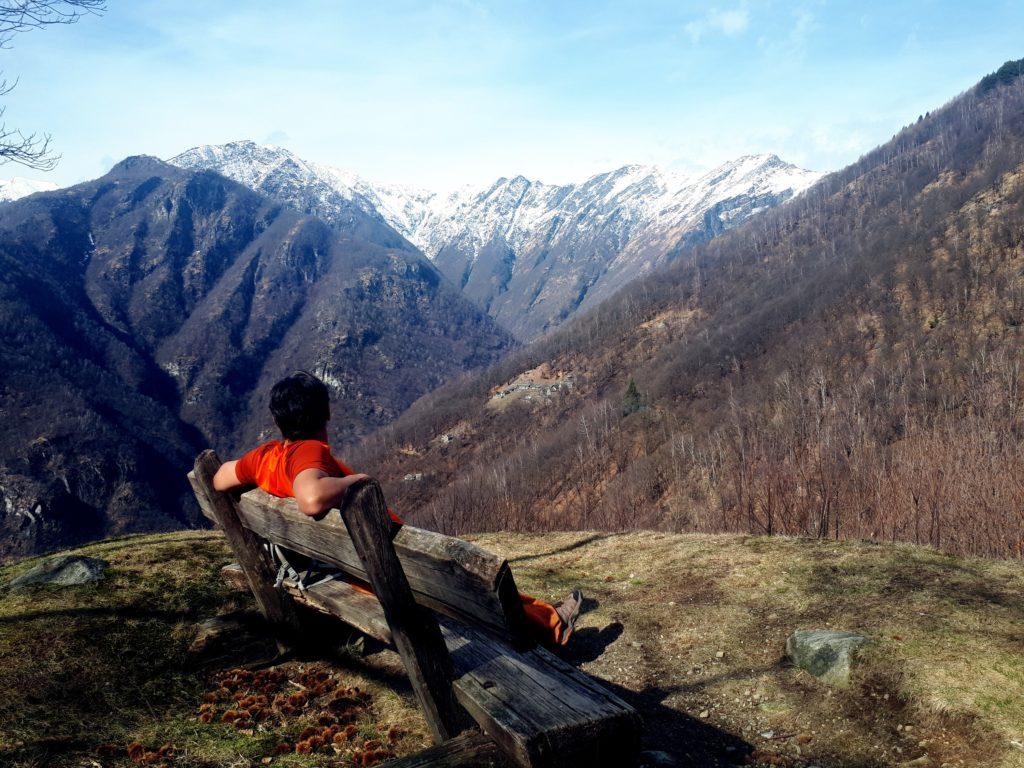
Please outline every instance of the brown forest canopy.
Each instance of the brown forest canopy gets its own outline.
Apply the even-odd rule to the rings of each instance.
[[[398,422],[365,444],[359,461],[384,475],[404,514],[447,530],[613,528],[647,527],[909,540],[962,552],[1019,557],[1024,554],[1021,327],[1024,322],[1024,90],[1020,62],[1011,63],[800,197],[707,244],[680,251],[671,267],[629,287],[594,311],[482,374],[445,387],[421,400]],[[569,385],[543,389],[555,380]]]

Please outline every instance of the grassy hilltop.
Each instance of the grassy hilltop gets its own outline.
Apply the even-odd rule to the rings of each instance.
[[[1017,563],[955,558],[923,548],[736,536],[640,534],[479,535],[474,540],[509,557],[522,589],[554,599],[578,584],[590,599],[568,659],[607,681],[641,710],[646,722],[645,748],[669,751],[682,765],[893,766],[1024,766],[1024,567]],[[282,694],[301,692],[318,673],[341,688],[357,686],[365,695],[349,717],[352,735],[335,753],[295,754],[293,746],[317,715],[312,704],[237,728],[220,720],[230,701],[207,702],[215,716],[201,718],[201,707],[215,695],[232,658],[201,670],[188,650],[200,620],[252,604],[221,584],[217,570],[231,558],[221,536],[209,531],[122,538],[73,550],[112,562],[105,581],[87,586],[0,592],[0,766],[132,765],[131,756],[170,766],[348,765],[367,740],[402,755],[426,744],[426,729],[402,680],[396,656],[386,651],[360,657],[342,635],[320,658],[295,659],[278,670]],[[782,661],[785,638],[796,628],[854,629],[871,637],[848,689],[832,689]],[[29,559],[0,568],[0,583],[5,583],[37,561]]]

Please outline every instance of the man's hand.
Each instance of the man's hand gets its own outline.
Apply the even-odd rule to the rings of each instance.
[[[360,481],[370,479],[368,475],[359,473],[341,477],[331,477],[321,470],[312,468],[300,472],[293,480],[293,493],[300,511],[312,517],[318,517],[332,509],[340,506],[349,488]]]

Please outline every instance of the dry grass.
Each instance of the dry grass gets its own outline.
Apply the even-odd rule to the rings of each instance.
[[[39,587],[19,593],[0,592],[0,765],[20,768],[133,765],[127,751],[133,743],[151,754],[166,743],[174,746],[173,759],[153,763],[179,767],[260,765],[284,742],[293,748],[304,728],[316,725],[317,711],[308,706],[282,717],[279,713],[241,729],[219,720],[205,724],[199,717],[204,695],[215,689],[216,668],[200,669],[187,651],[198,621],[223,612],[251,606],[251,600],[231,592],[220,584],[219,568],[231,559],[221,535],[207,531],[120,538],[81,548],[76,553],[102,557],[112,562],[105,582],[68,588]],[[323,657],[279,666],[292,679],[299,680],[312,669],[328,671],[341,686],[355,686],[370,695],[370,702],[354,721],[360,740],[384,740],[392,727],[399,726],[404,734],[393,746],[401,753],[416,751],[426,745],[425,725],[404,689],[397,693],[391,684],[398,671],[392,658],[354,659],[342,643],[348,638],[339,631],[337,644],[324,643]],[[325,750],[309,755],[291,753],[272,757],[274,766],[352,765],[353,739],[338,754]],[[0,569],[3,584],[36,561],[29,560]]]
[[[889,766],[916,760],[928,765],[1024,766],[1024,613],[1024,567],[1017,563],[950,557],[925,548],[776,538],[648,533],[606,534],[573,533],[543,536],[499,534],[473,537],[482,545],[510,556],[520,587],[555,600],[576,584],[597,603],[582,617],[574,655],[584,669],[617,685],[646,714],[648,745],[710,765],[742,762],[737,753],[752,750],[763,762],[788,765]],[[786,637],[795,629],[819,627],[858,630],[873,639],[848,690],[833,690],[782,661]]]
[[[736,536],[576,533],[541,535],[488,534],[474,537],[481,545],[509,556],[521,588],[554,600],[578,584],[590,599],[567,658],[606,680],[639,708],[645,716],[647,746],[672,752],[685,765],[890,766],[917,760],[915,765],[1024,766],[1024,731],[1024,569],[1020,564],[950,557],[923,548]],[[130,765],[124,752],[104,755],[100,745],[175,746],[174,766],[256,766],[309,725],[302,717],[274,718],[240,730],[222,722],[201,723],[198,708],[212,684],[186,653],[197,620],[245,605],[219,584],[218,569],[229,557],[219,534],[182,533],[107,541],[78,551],[111,560],[109,579],[97,585],[0,594],[0,764],[15,766]],[[398,725],[409,732],[395,745],[401,754],[426,745],[425,729],[391,652],[355,659],[342,648],[317,658],[280,667],[294,677],[318,668],[371,694],[373,704],[359,722],[360,738],[374,739]],[[781,660],[786,636],[796,628],[830,627],[861,631],[873,638],[847,690],[829,689]],[[276,755],[275,766],[349,765],[346,754]],[[33,563],[26,561],[0,569],[3,583]]]

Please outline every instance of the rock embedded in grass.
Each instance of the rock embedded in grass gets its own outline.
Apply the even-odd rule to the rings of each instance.
[[[70,586],[90,583],[104,579],[106,570],[110,563],[100,558],[66,555],[46,559],[9,583],[9,589],[16,590],[35,584],[50,584],[60,586]]]
[[[866,637],[852,632],[816,629],[817,630],[797,630],[786,640],[786,654],[797,667],[805,670],[827,684],[842,687],[848,685],[853,657],[858,648],[868,642]]]

